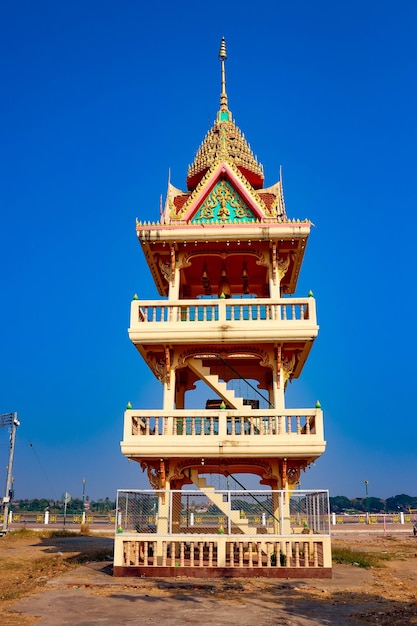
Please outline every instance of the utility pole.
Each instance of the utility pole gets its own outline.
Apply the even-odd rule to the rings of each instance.
[[[3,514],[4,514],[2,534],[8,533],[8,522],[10,501],[11,497],[12,475],[15,441],[17,428],[20,424],[17,412],[5,414],[0,415],[0,427],[10,427],[10,442],[9,457],[7,469],[6,488],[5,495],[3,499]]]
[[[365,479],[366,500],[366,509],[367,507],[366,523],[369,524],[370,522],[370,513],[369,504],[368,491],[368,487],[369,481]]]
[[[85,508],[85,492],[86,478],[83,478],[82,484],[83,482],[82,497],[82,524],[85,524],[86,519]]]

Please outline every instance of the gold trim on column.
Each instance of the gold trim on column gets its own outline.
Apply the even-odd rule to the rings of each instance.
[[[175,278],[176,260],[176,256],[175,249],[174,245],[171,245],[170,248],[171,268],[171,286],[174,287],[175,283]]]

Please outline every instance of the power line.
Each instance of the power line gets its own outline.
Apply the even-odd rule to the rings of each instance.
[[[56,495],[56,491],[51,483],[49,476],[42,464],[38,455],[34,447],[32,442],[29,440],[27,436],[25,436],[30,447],[33,453],[41,471],[51,491],[54,500],[57,500]]]

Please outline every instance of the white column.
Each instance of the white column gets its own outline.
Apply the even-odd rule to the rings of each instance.
[[[165,380],[163,387],[163,409],[166,411],[173,411],[175,407],[175,370],[171,369],[167,376],[167,380]]]
[[[277,274],[276,279],[276,284],[273,283],[272,275],[272,271],[270,271],[269,274],[269,281],[270,297],[275,300],[280,298],[281,297],[280,292],[280,284],[278,272],[277,270]]]
[[[174,279],[174,284],[171,282],[169,290],[169,294],[168,299],[171,300],[178,300],[179,298],[179,287],[180,279],[179,281],[180,275],[180,271],[176,266],[175,270]]]
[[[180,271],[178,267],[178,261],[175,262],[174,274],[173,281],[171,275],[171,279],[169,283],[169,287],[168,300],[179,300],[180,275]],[[171,271],[172,273],[172,266]],[[171,258],[170,261],[171,263]]]
[[[271,261],[268,265],[269,285],[270,295],[271,299],[277,299],[281,297],[280,290],[280,279],[279,274],[278,267],[276,267],[276,282],[274,285],[273,276],[273,267]],[[272,250],[271,253],[272,255]],[[278,261],[278,256],[277,259]]]
[[[273,396],[270,400],[276,409],[285,409],[284,390],[284,384],[283,371],[281,366],[280,377],[280,384],[278,387],[278,377],[277,372],[275,367],[273,368],[272,391],[272,396]]]

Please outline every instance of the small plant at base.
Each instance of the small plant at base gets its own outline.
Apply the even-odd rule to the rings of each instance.
[[[367,569],[373,567],[382,567],[381,561],[390,560],[391,556],[387,553],[383,554],[379,553],[365,552],[356,551],[349,548],[345,548],[333,547],[332,552],[332,559],[334,563],[350,564]]]
[[[286,565],[286,555],[282,552],[280,552],[280,565],[283,567],[287,566]],[[271,565],[272,567],[276,567],[277,563],[277,557],[276,553],[272,553],[271,556]]]

